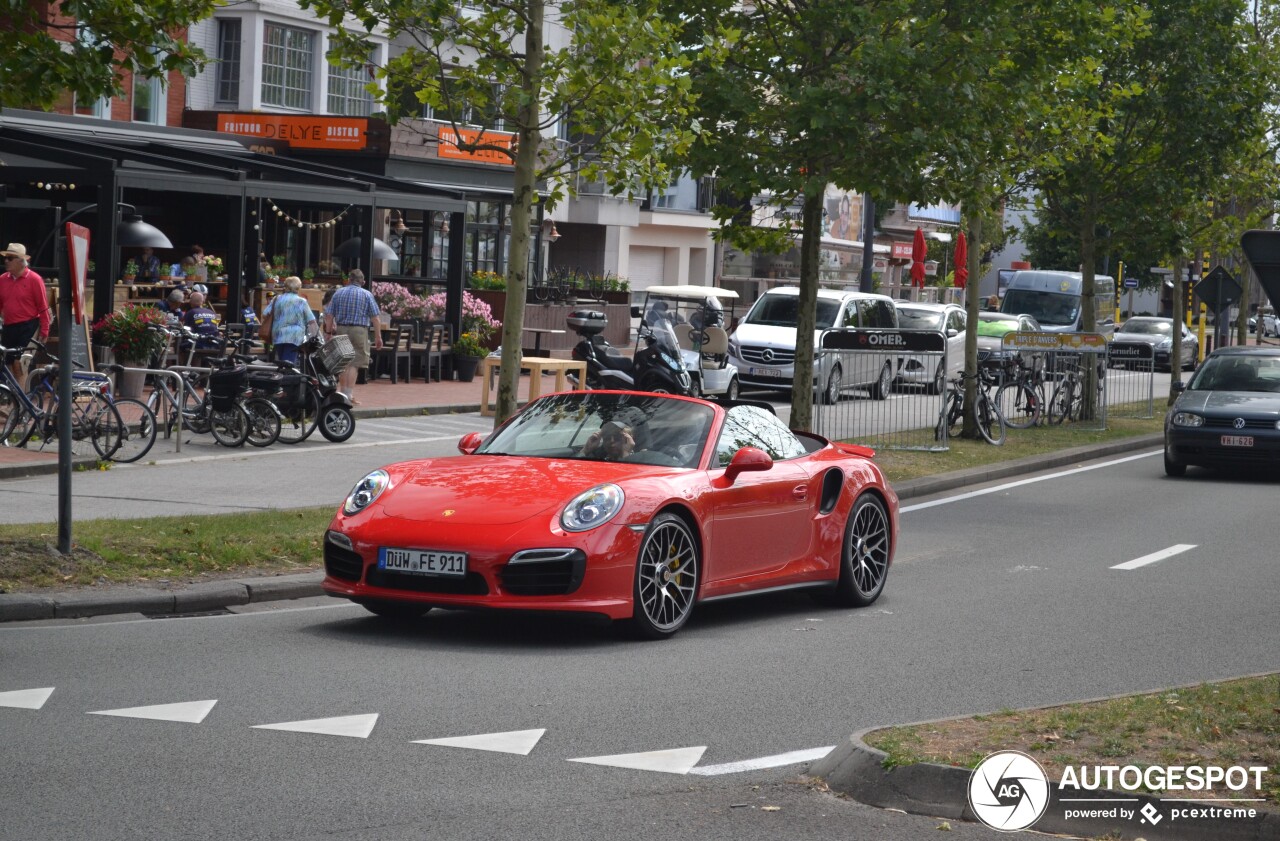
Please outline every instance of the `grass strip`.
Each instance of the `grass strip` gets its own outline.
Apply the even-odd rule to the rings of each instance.
[[[1064,767],[1085,765],[1188,766],[1268,766],[1262,790],[1199,792],[1195,796],[1266,797],[1260,808],[1280,811],[1280,675],[1273,674],[1107,700],[1026,711],[1007,710],[988,715],[874,731],[863,738],[868,745],[888,753],[887,767],[926,762],[973,768],[988,754],[1002,750],[1019,750],[1038,759],[1052,780],[1060,779]]]

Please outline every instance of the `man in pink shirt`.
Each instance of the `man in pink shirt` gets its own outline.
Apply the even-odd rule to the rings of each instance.
[[[50,331],[50,319],[47,295],[42,277],[28,267],[28,256],[25,245],[11,242],[1,253],[6,271],[0,275],[0,319],[4,319],[0,332],[0,344],[8,350],[7,361],[16,379],[21,382],[20,354],[38,331],[41,341],[46,340]]]

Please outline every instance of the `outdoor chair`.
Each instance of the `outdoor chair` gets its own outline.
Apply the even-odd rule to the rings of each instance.
[[[377,379],[384,372],[388,374],[392,383],[399,383],[399,368],[403,361],[406,381],[410,380],[411,362],[410,349],[412,330],[410,325],[401,325],[391,330],[383,330],[383,348],[371,350],[372,379]]]

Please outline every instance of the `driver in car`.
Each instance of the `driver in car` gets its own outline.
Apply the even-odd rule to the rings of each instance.
[[[581,451],[582,457],[612,461],[619,461],[632,454],[635,449],[635,441],[631,427],[617,421],[608,421],[599,430],[588,437]]]

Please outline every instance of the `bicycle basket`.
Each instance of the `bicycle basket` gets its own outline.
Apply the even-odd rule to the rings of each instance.
[[[338,376],[355,358],[355,350],[349,338],[344,335],[337,335],[332,337],[320,347],[317,359],[318,364],[323,367],[325,372],[334,377]]]
[[[212,407],[216,411],[224,412],[232,409],[236,400],[245,384],[247,368],[245,364],[241,363],[230,367],[216,369],[211,372],[209,382],[209,392]]]

